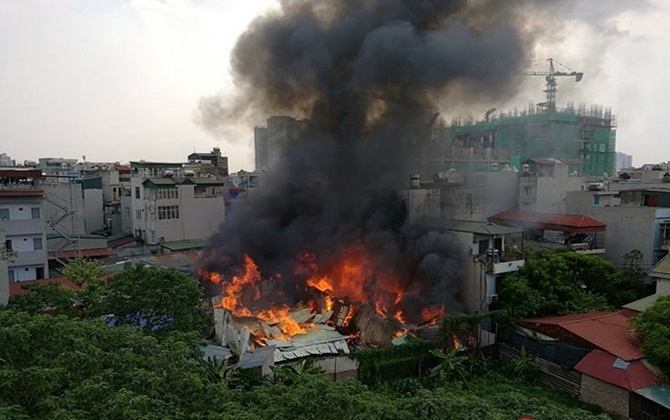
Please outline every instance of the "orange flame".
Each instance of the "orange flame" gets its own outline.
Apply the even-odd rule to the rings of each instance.
[[[454,349],[458,350],[462,348],[462,343],[460,339],[455,335],[452,337]]]

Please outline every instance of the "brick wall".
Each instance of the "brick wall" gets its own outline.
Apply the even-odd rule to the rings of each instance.
[[[628,418],[629,391],[625,389],[607,383],[583,373],[581,383],[580,400],[600,406],[607,411],[618,415],[622,418]]]

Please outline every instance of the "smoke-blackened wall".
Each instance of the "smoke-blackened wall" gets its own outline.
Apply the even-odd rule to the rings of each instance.
[[[362,251],[373,270],[391,272],[400,277],[406,292],[404,307],[438,306],[447,303],[447,311],[456,309],[458,266],[449,235],[406,224],[406,210],[394,189],[404,187],[413,168],[416,146],[423,140],[436,103],[458,92],[469,100],[501,97],[513,91],[512,78],[525,64],[528,39],[517,24],[522,2],[505,9],[499,1],[389,0],[282,0],[281,8],[255,20],[238,41],[231,58],[238,96],[227,99],[225,107],[220,100],[204,99],[201,104],[202,121],[213,129],[251,111],[260,115],[287,114],[310,119],[311,129],[284,154],[283,159],[263,175],[261,192],[234,208],[228,220],[213,237],[207,259],[208,269],[228,274],[240,265],[245,252],[251,256],[265,275],[280,274],[288,289],[294,290],[296,256],[306,251],[316,254],[320,267],[328,267],[352,249]],[[361,288],[374,288],[376,279],[372,276]]]

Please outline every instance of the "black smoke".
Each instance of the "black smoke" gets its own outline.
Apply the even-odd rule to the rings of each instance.
[[[436,104],[458,91],[461,101],[501,98],[513,92],[513,76],[525,66],[530,39],[521,29],[523,3],[491,1],[438,0],[284,0],[280,9],[256,19],[238,40],[231,59],[238,96],[224,100],[211,98],[201,101],[202,121],[213,130],[251,112],[262,115],[286,114],[310,119],[310,130],[283,152],[282,159],[262,175],[262,188],[245,201],[236,204],[225,223],[212,238],[204,265],[229,277],[240,265],[245,252],[253,258],[266,276],[280,274],[289,291],[282,299],[295,300],[301,278],[293,274],[297,255],[306,251],[314,253],[323,268],[335,262],[346,248],[361,244],[371,265],[401,276],[408,292],[403,305],[417,314],[421,307],[433,307],[445,304],[449,313],[460,310],[458,295],[460,267],[454,242],[448,234],[408,223],[407,208],[395,190],[407,186],[409,174],[418,172],[416,151],[426,138],[426,130]],[[360,288],[374,288],[374,277]]]

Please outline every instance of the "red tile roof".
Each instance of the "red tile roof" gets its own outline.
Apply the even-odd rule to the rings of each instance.
[[[9,296],[23,295],[29,292],[22,287],[28,285],[35,285],[33,284],[45,285],[51,283],[56,283],[60,284],[65,287],[72,290],[79,290],[78,286],[66,278],[64,277],[59,277],[55,278],[43,279],[27,281],[9,282]]]
[[[591,312],[583,314],[574,314],[556,317],[529,319],[522,320],[522,323],[530,327],[537,326],[543,326],[558,327],[568,333],[592,345],[610,353],[626,361],[636,360],[645,357],[641,349],[636,336],[629,326],[629,318],[618,312]]]
[[[652,386],[656,384],[656,378],[653,372],[649,370],[645,364],[639,360],[628,363],[621,360],[617,360],[617,357],[601,350],[593,350],[580,360],[581,361],[573,368],[579,372],[631,391]]]
[[[87,257],[91,258],[94,257],[103,257],[112,255],[113,253],[112,249],[106,247],[102,248],[95,248],[76,250],[65,250],[59,253],[58,257],[67,258],[74,258],[78,256]],[[53,253],[49,253],[49,258],[54,257]]]
[[[595,232],[604,232],[606,229],[606,225],[596,220],[584,215],[525,212],[514,210],[510,210],[501,212],[489,217],[489,221],[518,227],[535,228],[540,228],[568,232],[590,233]]]

